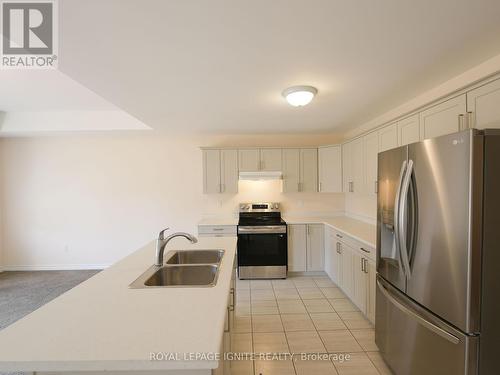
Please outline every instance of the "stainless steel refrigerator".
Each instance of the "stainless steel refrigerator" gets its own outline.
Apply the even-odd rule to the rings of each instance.
[[[376,342],[385,361],[396,375],[417,375],[500,374],[500,130],[468,130],[428,140],[380,153],[378,158],[377,265],[376,322]]]

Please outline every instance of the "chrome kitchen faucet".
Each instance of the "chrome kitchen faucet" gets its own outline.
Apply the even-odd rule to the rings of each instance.
[[[156,244],[156,251],[155,266],[163,266],[164,252],[165,248],[169,241],[176,237],[183,237],[190,241],[193,244],[198,242],[197,238],[189,233],[183,232],[177,232],[172,234],[165,238],[164,233],[171,228],[166,228],[160,232]]]

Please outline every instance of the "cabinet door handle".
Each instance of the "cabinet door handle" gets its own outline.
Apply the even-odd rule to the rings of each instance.
[[[337,237],[342,239],[344,237],[342,235],[338,234],[336,234]]]
[[[230,316],[231,316],[230,308],[228,305],[227,310],[227,330],[225,327],[224,331],[225,333],[229,333],[230,332],[231,324],[231,320]]]
[[[219,193],[222,193],[222,184],[219,184]]]
[[[361,269],[364,274],[364,258],[362,258],[360,259],[361,263]]]
[[[465,124],[464,126],[465,120],[464,116],[463,114],[459,114],[458,117],[458,125],[459,131],[465,130]]]
[[[235,309],[235,288],[232,287],[230,291],[231,299],[229,300],[231,300],[229,308],[230,311],[234,311]]]
[[[466,127],[469,128],[473,128],[475,127],[474,120],[474,113],[470,111],[466,113]]]
[[[368,274],[368,261],[369,260],[365,259],[365,273]]]
[[[371,252],[370,251],[365,249],[365,248],[362,247],[359,249],[366,253],[370,254]]]
[[[342,254],[342,244],[340,243],[338,243],[339,247],[339,254]]]

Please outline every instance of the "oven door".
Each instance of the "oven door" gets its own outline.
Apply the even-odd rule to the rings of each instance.
[[[238,267],[244,267],[271,266],[287,266],[287,228],[285,224],[278,226],[238,226]]]

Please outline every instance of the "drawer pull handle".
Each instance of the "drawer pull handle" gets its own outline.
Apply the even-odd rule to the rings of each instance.
[[[335,235],[339,238],[343,238],[343,236],[339,234],[337,234]]]
[[[222,231],[225,229],[223,228],[212,228],[213,231]]]
[[[361,250],[366,253],[369,253],[370,255],[371,251],[367,250],[366,249],[361,247],[360,250]]]

